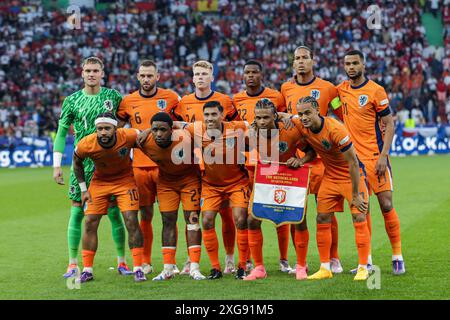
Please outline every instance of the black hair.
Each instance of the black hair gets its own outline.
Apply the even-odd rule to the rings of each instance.
[[[314,109],[319,109],[319,105],[317,101],[314,97],[310,96],[306,96],[299,99],[297,105],[300,105],[306,103],[310,103]]]
[[[312,49],[310,47],[303,45],[301,45],[297,47],[294,52],[298,50],[299,49],[304,49],[308,51],[310,55],[310,58],[313,59],[314,55]]]
[[[220,112],[223,112],[224,110],[223,106],[217,101],[210,101],[206,103],[205,103],[203,107],[203,111],[208,108],[218,108]]]
[[[259,67],[260,71],[263,71],[263,67],[261,63],[259,61],[255,60],[249,60],[245,62],[244,67],[244,68],[248,65],[255,65]]]
[[[358,55],[362,60],[364,63],[364,54],[359,50],[351,50],[347,52],[346,52],[344,56],[345,58],[345,56],[354,55]]]
[[[170,128],[173,124],[173,121],[171,117],[165,112],[157,112],[151,119],[150,124],[151,124],[155,121],[164,122],[168,124]]]

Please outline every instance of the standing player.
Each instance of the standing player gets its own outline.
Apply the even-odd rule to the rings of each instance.
[[[82,76],[84,83],[84,88],[72,94],[64,100],[57,133],[54,145],[53,160],[54,165],[53,178],[58,184],[64,185],[63,175],[61,167],[62,157],[65,148],[66,138],[69,128],[73,123],[75,134],[75,146],[84,137],[95,132],[94,121],[99,114],[106,112],[115,113],[121,101],[121,95],[115,90],[101,87],[101,81],[104,76],[104,68],[103,63],[98,57],[90,57],[84,60],[82,67]],[[81,203],[81,194],[72,166],[71,168],[69,194],[69,198],[72,202],[68,230],[69,265],[65,277],[71,277],[79,274],[78,262],[77,258],[79,245],[81,238],[81,226],[84,215]],[[122,274],[129,274],[129,269],[125,262],[124,254],[125,240],[125,231],[119,209],[115,205],[108,208],[108,216],[111,222],[113,238],[116,246],[118,257],[118,271]],[[91,159],[85,159],[84,164],[84,170],[86,174],[86,183],[89,184],[94,170],[94,165]]]
[[[393,186],[389,155],[395,129],[392,116],[389,107],[389,101],[384,88],[365,77],[365,66],[363,54],[357,50],[351,50],[344,57],[344,68],[350,80],[345,81],[338,86],[339,95],[343,105],[342,110],[345,124],[354,142],[358,156],[363,163],[367,171],[369,187],[376,194],[385,223],[385,228],[391,243],[393,253],[392,258],[393,273],[397,275],[405,273],[405,265],[403,259],[401,247],[400,222],[392,202],[392,196]],[[382,131],[384,126],[384,138]],[[368,215],[369,221],[370,227],[370,215]]]
[[[212,90],[211,85],[213,81],[213,65],[206,61],[199,61],[193,64],[193,81],[195,88],[195,92],[191,94],[184,96],[174,110],[174,114],[176,118],[187,122],[204,121],[203,110],[205,103],[212,101],[218,101],[224,109],[224,120],[227,121],[237,120],[239,117],[230,97],[224,94]],[[222,220],[222,232],[224,245],[226,253],[225,269],[223,273],[228,274],[235,271],[234,260],[235,237],[236,237],[232,211],[228,204],[228,201],[224,201],[221,208],[220,213]],[[181,272],[189,274],[189,264],[187,263]]]
[[[301,134],[295,126],[288,129],[284,126],[283,122],[279,121],[274,103],[267,99],[262,99],[257,102],[254,111],[255,115],[256,135],[251,135],[250,139],[258,139],[254,143],[250,143],[250,146],[257,146],[258,152],[261,147],[267,146],[266,155],[269,159],[264,159],[264,153],[259,155],[262,160],[269,160],[273,157],[275,152],[279,152],[278,159],[279,162],[284,162],[291,167],[296,168],[315,158],[315,153],[310,147],[309,150],[304,149],[306,153],[305,157],[301,159],[296,158],[296,154],[298,147],[303,149]],[[249,246],[256,266],[244,280],[253,280],[265,278],[267,274],[263,262],[263,237],[261,229],[261,221],[249,214],[248,221],[249,230],[248,232]],[[297,264],[296,276],[298,280],[306,279],[307,275],[306,270],[306,254]],[[302,229],[306,228],[306,219],[302,223]],[[300,251],[296,258],[302,257]],[[296,252],[301,247],[296,245]],[[289,224],[287,230],[289,232]]]
[[[360,164],[345,126],[338,121],[328,117],[322,117],[319,112],[319,106],[316,99],[312,97],[305,97],[300,99],[297,105],[297,109],[301,122],[296,119],[292,120],[304,137],[306,142],[321,156],[325,169],[318,195],[317,204],[317,226],[316,237],[321,263],[320,270],[307,279],[325,279],[334,277],[331,270],[330,252],[332,240],[331,215],[335,212],[343,212],[344,198],[348,201],[352,215],[359,260],[359,265],[354,280],[366,280],[369,274],[367,267],[370,248],[370,235],[367,224],[366,215],[368,194],[363,167],[360,172]]]
[[[224,198],[229,199],[237,229],[237,241],[239,257],[238,269],[236,273],[236,279],[241,279],[245,276],[246,262],[248,254],[248,239],[247,216],[249,196],[248,181],[248,174],[245,168],[244,145],[245,141],[244,132],[248,125],[244,122],[223,122],[224,109],[218,101],[209,101],[204,106],[204,123],[190,124],[187,129],[196,143],[195,147],[202,149],[203,161],[205,170],[202,176],[201,210],[202,212],[203,240],[212,265],[211,273],[208,279],[217,279],[222,277],[221,267],[218,257],[218,243],[215,228],[215,218]]]
[[[79,141],[73,155],[73,167],[82,195],[82,202],[85,206],[85,231],[83,237],[83,262],[84,268],[80,278],[80,282],[85,282],[93,280],[93,263],[98,244],[97,230],[102,216],[107,213],[108,203],[112,196],[116,197],[120,210],[123,214],[128,234],[129,246],[132,253],[135,278],[135,282],[146,281],[142,268],[143,240],[139,225],[138,218],[139,201],[137,189],[133,175],[130,156],[130,150],[136,145],[136,141],[139,131],[135,129],[117,129],[117,121],[112,113],[104,113],[99,115],[95,121],[96,132],[85,137]],[[95,167],[94,174],[88,189],[86,183],[83,162],[87,158],[93,159]]]
[[[293,80],[284,83],[281,88],[281,92],[286,100],[287,109],[288,113],[295,115],[297,114],[296,106],[300,98],[307,96],[312,96],[318,101],[320,115],[328,116],[330,108],[342,120],[342,116],[338,108],[340,105],[339,97],[335,86],[329,82],[315,76],[313,68],[314,66],[314,58],[312,50],[308,47],[304,46],[300,46],[295,49],[294,54],[293,68],[295,72]],[[319,156],[311,163],[312,167],[310,177],[309,193],[315,195],[317,202],[317,196],[324,171],[324,166]],[[332,224],[333,238],[331,252],[331,268],[334,274],[343,272],[338,253],[338,226],[336,217],[332,214]],[[303,232],[297,232],[304,243],[308,246],[309,238],[309,234],[307,230]]]
[[[150,120],[157,112],[164,112],[171,113],[173,109],[177,106],[179,100],[179,96],[171,90],[158,88],[157,83],[160,77],[157,66],[152,60],[145,60],[140,63],[137,74],[137,78],[140,84],[140,89],[123,98],[116,115],[120,121],[119,127],[123,126],[125,122],[129,122],[132,128],[143,130],[149,128]],[[153,239],[152,219],[153,215],[153,205],[155,201],[156,191],[156,183],[158,175],[158,166],[139,149],[133,149],[133,169],[137,187],[138,186],[141,217],[140,225],[144,239],[144,248],[143,269],[145,274],[151,273],[153,270],[151,263],[151,255]]]
[[[176,241],[176,226],[180,201],[183,205],[184,215],[187,227],[187,240],[190,263],[190,276],[195,280],[207,279],[201,274],[199,265],[201,250],[201,235],[199,219],[201,188],[200,179],[200,172],[198,166],[193,164],[193,145],[190,140],[183,142],[181,135],[177,136],[180,130],[174,133],[172,129],[173,121],[167,113],[157,113],[151,119],[151,133],[141,145],[142,151],[159,166],[159,172],[157,188],[158,202],[163,222],[162,237],[162,250],[164,262],[164,270],[152,280],[165,280],[173,278],[174,272]]]
[[[267,99],[273,103],[277,111],[281,112],[285,112],[286,108],[284,99],[280,92],[276,90],[264,87],[262,84],[263,74],[263,68],[260,62],[253,60],[248,60],[244,66],[244,74],[243,76],[246,89],[234,95],[233,100],[241,120],[251,123],[255,120],[255,109],[256,105],[260,99]],[[277,232],[280,255],[280,270],[283,272],[289,272],[291,269],[288,262],[289,228],[291,227],[287,224],[277,228]],[[253,178],[255,167],[247,161],[246,166],[249,173],[249,184],[251,190],[253,186]]]

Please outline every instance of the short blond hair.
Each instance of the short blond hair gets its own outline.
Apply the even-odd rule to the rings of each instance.
[[[209,62],[205,60],[201,60],[194,63],[192,69],[197,68],[195,67],[200,67],[205,68],[211,70],[211,73],[213,73],[213,65]]]
[[[83,69],[86,64],[98,64],[100,65],[102,70],[104,69],[104,65],[101,59],[97,57],[93,56],[92,56],[85,59],[84,60],[82,64],[82,67]]]

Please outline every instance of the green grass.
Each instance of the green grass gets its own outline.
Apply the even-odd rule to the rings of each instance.
[[[108,218],[102,221],[99,233],[99,246],[95,262],[95,281],[82,285],[81,290],[69,290],[62,276],[67,264],[66,229],[69,213],[69,202],[66,197],[67,186],[61,187],[53,183],[51,168],[0,170],[0,299],[263,299],[449,299],[448,259],[450,192],[450,156],[436,156],[429,157],[392,158],[395,185],[394,202],[401,221],[403,251],[406,262],[407,272],[404,276],[392,276],[390,259],[391,252],[383,221],[375,197],[371,199],[373,218],[373,237],[372,242],[374,263],[381,268],[381,290],[369,290],[365,282],[354,282],[350,274],[337,275],[333,279],[321,281],[297,281],[292,277],[278,271],[278,252],[275,228],[267,223],[263,223],[265,261],[268,272],[268,279],[249,283],[235,280],[231,275],[216,281],[194,281],[182,276],[164,283],[148,281],[144,283],[134,284],[132,277],[122,277],[108,269],[116,265],[114,248]],[[343,265],[346,272],[358,262],[351,219],[348,212],[338,214],[339,228],[339,249]],[[315,204],[310,196],[308,221],[310,230],[310,240],[308,258],[310,268],[313,272],[318,268],[319,262],[315,238]],[[153,263],[158,273],[162,269],[161,239],[161,217],[156,212],[154,222]],[[184,235],[180,231],[180,241],[177,257],[179,268],[186,259],[186,249]],[[205,250],[202,250],[201,271],[207,275],[210,265]],[[295,250],[290,246],[288,255],[292,264],[295,260]],[[180,221],[179,229],[184,230],[184,222]],[[68,181],[68,167],[64,178]],[[220,251],[222,262],[225,252]],[[220,217],[216,229],[220,230]]]

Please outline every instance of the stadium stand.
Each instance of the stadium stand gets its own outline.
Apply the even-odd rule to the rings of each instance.
[[[83,58],[94,54],[104,59],[106,70],[105,85],[126,94],[137,87],[134,75],[139,58],[152,58],[159,63],[161,71],[160,86],[176,90],[181,95],[193,91],[189,67],[196,59],[208,59],[216,66],[215,89],[231,94],[242,90],[242,67],[246,59],[259,59],[266,68],[266,85],[279,89],[282,82],[292,76],[291,64],[293,51],[300,43],[314,47],[317,64],[317,75],[336,84],[345,79],[342,63],[343,54],[350,48],[359,48],[366,54],[368,74],[389,91],[392,110],[399,114],[399,120],[414,116],[422,124],[447,123],[450,116],[449,90],[450,86],[450,22],[449,1],[376,1],[382,9],[381,19],[382,30],[366,28],[367,8],[363,1],[319,1],[315,0],[297,1],[280,0],[272,1],[210,1],[217,6],[208,12],[195,1],[155,1],[148,3],[125,1],[118,1],[91,8],[82,8],[81,29],[72,30],[66,23],[68,15],[64,6],[56,7],[62,1],[1,1],[0,7],[0,136],[49,136],[56,131],[62,100],[68,95],[81,88],[80,65]],[[426,35],[428,26],[436,23],[422,23],[422,15],[440,21],[443,46],[430,45]]]

